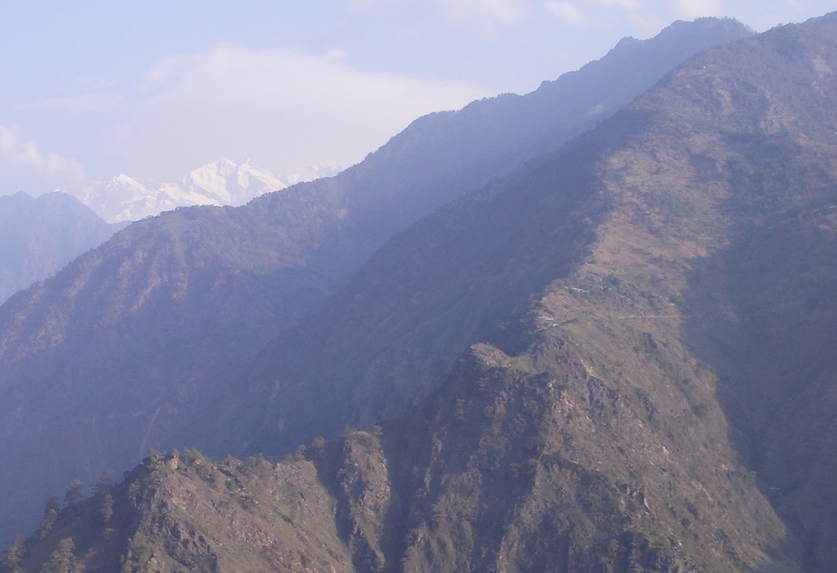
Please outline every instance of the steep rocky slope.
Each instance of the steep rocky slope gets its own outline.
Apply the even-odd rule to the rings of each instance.
[[[591,375],[586,350],[580,352],[567,334],[549,328],[525,351],[513,357],[488,344],[476,345],[461,359],[441,389],[402,420],[366,431],[348,429],[332,444],[318,439],[277,465],[260,458],[213,463],[193,451],[151,456],[115,487],[100,487],[88,501],[66,505],[61,513],[46,511],[37,534],[6,556],[7,571],[37,571],[46,563],[64,562],[67,572],[82,564],[87,571],[463,571],[796,571],[783,527],[724,441],[724,424],[710,411],[711,425],[699,422],[676,387],[654,402],[634,388]]]
[[[262,345],[324,303],[385,240],[432,209],[514,167],[540,149],[553,148],[610,113],[652,83],[678,61],[714,43],[750,33],[734,21],[702,20],[692,24],[678,24],[652,41],[623,43],[602,61],[548,84],[529,96],[506,96],[477,102],[459,112],[436,114],[420,119],[363,162],[333,178],[300,185],[258,198],[241,208],[188,208],[135,223],[102,247],[86,254],[53,278],[28,290],[0,308],[0,458],[2,534],[22,528],[38,501],[76,477],[86,480],[108,466],[119,470],[134,464],[150,446],[161,449],[189,445],[215,427],[205,407],[245,370]],[[610,73],[616,64],[625,75]]]
[[[619,417],[624,403],[654,431],[636,436],[627,450],[615,427],[579,432],[574,440],[595,440],[596,431],[629,453],[626,459],[591,449],[585,467],[630,466],[634,451],[656,441],[681,471],[649,489],[672,492],[691,476],[717,504],[718,491],[749,474],[748,495],[768,497],[800,544],[798,561],[814,572],[834,569],[834,387],[834,214],[837,209],[837,44],[837,17],[833,14],[800,26],[788,26],[704,53],[612,119],[555,154],[432,215],[391,241],[336,298],[312,319],[283,335],[262,355],[246,380],[220,404],[227,418],[224,437],[238,439],[240,451],[280,452],[318,431],[335,437],[345,424],[368,424],[427,394],[470,343],[490,341],[513,357],[534,343],[552,345],[557,355],[540,359],[547,364],[569,348],[574,358],[560,361],[581,366],[602,396],[587,384],[589,400]],[[661,458],[646,463],[647,479],[653,479]],[[764,533],[759,517],[743,527]],[[541,340],[552,332],[561,343]]]
[[[709,51],[599,129],[581,137],[556,154],[532,162],[526,169],[469,195],[426,218],[394,238],[365,265],[355,278],[319,312],[279,338],[261,354],[249,377],[253,387],[265,384],[267,394],[307,403],[306,387],[326,384],[347,390],[334,401],[344,411],[327,414],[338,430],[342,423],[373,423],[376,416],[395,414],[410,399],[424,395],[468,345],[486,336],[528,304],[531,295],[583,262],[599,240],[616,241],[621,233],[635,235],[633,226],[648,225],[661,250],[669,241],[686,249],[671,256],[681,261],[712,252],[759,224],[751,204],[778,209],[784,205],[758,197],[747,176],[777,188],[772,193],[788,195],[786,171],[798,168],[783,146],[812,154],[806,161],[820,170],[828,168],[831,75],[821,71],[828,60],[828,41],[805,37],[813,46],[787,49],[796,28],[790,27],[749,42],[738,42]],[[646,221],[629,221],[605,238],[601,223],[632,202],[618,203],[615,198],[632,190],[649,214]],[[801,201],[820,201],[812,189],[810,199],[781,198],[789,205]],[[284,428],[290,421],[277,413],[276,422]],[[628,151],[646,142],[650,151]],[[816,139],[827,146],[814,155]],[[688,245],[681,237],[692,228]],[[827,177],[816,184],[828,187]]]

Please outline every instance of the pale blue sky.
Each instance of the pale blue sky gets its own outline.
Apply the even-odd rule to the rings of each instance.
[[[5,3],[0,24],[0,194],[24,190],[36,194],[62,186],[83,186],[121,173],[162,182],[177,180],[191,169],[223,157],[252,160],[255,165],[282,175],[300,171],[313,164],[345,167],[359,161],[418,116],[436,110],[459,108],[471,100],[504,92],[523,93],[605,54],[622,36],[648,38],[673,21],[711,15],[732,16],[760,32],[780,23],[803,21],[834,9],[833,0],[434,0],[165,1],[35,1]]]

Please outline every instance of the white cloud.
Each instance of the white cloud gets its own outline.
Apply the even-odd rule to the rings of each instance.
[[[570,26],[579,27],[583,26],[585,22],[585,17],[582,11],[576,6],[568,2],[556,1],[546,1],[545,8],[551,13],[559,19]]]
[[[23,168],[35,174],[40,178],[51,182],[68,185],[77,185],[83,182],[85,178],[81,165],[77,162],[54,153],[43,154],[39,151],[36,143],[31,140],[24,140],[21,130],[15,126],[0,126],[0,160],[14,168]]]
[[[401,75],[361,72],[350,67],[347,55],[337,51],[316,56],[289,50],[250,50],[224,44],[208,52],[162,59],[152,66],[129,98],[124,95],[117,121],[106,133],[103,148],[117,156],[127,173],[163,179],[179,176],[186,170],[221,157],[251,158],[255,163],[280,175],[301,170],[314,163],[347,166],[359,161],[418,116],[437,110],[459,108],[472,100],[491,94],[485,89],[470,84],[438,81]],[[114,114],[113,97],[101,97],[102,112]],[[75,106],[79,103],[70,97],[65,104]],[[82,101],[95,104],[93,96]]]

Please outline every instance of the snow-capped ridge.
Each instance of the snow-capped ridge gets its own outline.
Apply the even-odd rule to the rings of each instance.
[[[262,194],[281,190],[294,184],[336,174],[339,169],[314,166],[299,174],[294,174],[281,178],[252,165],[249,159],[239,164],[227,157],[193,170],[177,183],[156,184],[152,182],[133,178],[122,173],[104,182],[98,182],[82,190],[69,192],[109,222],[134,221],[182,206],[210,205],[221,206],[239,206]]]

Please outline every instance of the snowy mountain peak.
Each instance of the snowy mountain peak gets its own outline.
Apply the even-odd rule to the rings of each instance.
[[[261,194],[280,190],[296,183],[336,174],[337,169],[316,166],[308,169],[302,174],[290,175],[284,178],[279,178],[268,172],[254,167],[248,159],[239,164],[226,157],[193,170],[178,183],[156,184],[135,179],[123,173],[107,181],[97,183],[81,191],[70,192],[108,222],[133,221],[181,206],[210,205],[221,206],[241,206]]]
[[[234,205],[240,205],[261,194],[286,188],[288,184],[270,173],[254,168],[247,159],[239,165],[227,157],[194,170],[181,181],[180,187],[195,204]],[[206,202],[201,201],[200,197],[208,198]]]

